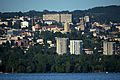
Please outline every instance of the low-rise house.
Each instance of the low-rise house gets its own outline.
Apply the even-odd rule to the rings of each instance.
[[[52,26],[46,26],[42,27],[43,32],[44,31],[48,30],[49,31],[59,32],[63,30],[63,28],[61,27],[59,27],[55,25],[50,25]]]
[[[93,50],[91,49],[84,49],[83,51],[87,54],[93,54]]]

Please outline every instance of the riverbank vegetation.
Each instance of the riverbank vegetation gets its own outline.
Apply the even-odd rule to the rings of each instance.
[[[73,55],[67,54],[63,55],[59,55],[53,51],[56,50],[52,48],[45,51],[43,51],[44,49],[43,45],[37,44],[33,46],[25,53],[24,52],[21,48],[17,47],[16,48],[12,48],[7,45],[1,45],[0,48],[0,57],[1,61],[0,66],[0,71],[3,72],[7,72],[12,73],[10,72],[19,73],[50,73],[54,72],[61,73],[69,73],[76,72],[74,73],[85,72],[120,72],[120,55],[113,55],[107,56],[100,54],[96,54],[96,53],[89,55],[85,54],[77,55]]]

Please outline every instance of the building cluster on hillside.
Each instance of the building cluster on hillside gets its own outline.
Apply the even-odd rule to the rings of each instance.
[[[34,42],[34,34],[35,32],[50,31],[54,33],[56,32],[60,32],[63,34],[71,33],[73,29],[78,30],[76,31],[81,31],[83,35],[86,34],[86,37],[92,34],[93,37],[103,40],[102,46],[100,52],[106,55],[120,54],[120,23],[112,23],[111,21],[109,25],[105,24],[101,24],[98,22],[92,21],[90,16],[84,16],[79,18],[79,23],[73,24],[72,21],[72,14],[61,14],[55,13],[57,14],[43,14],[43,18],[35,17],[30,18],[32,17],[25,16],[21,17],[17,16],[3,20],[1,17],[0,22],[0,45],[4,44],[5,43],[10,42],[12,46],[12,48],[16,47],[20,47],[26,50],[29,49],[30,46],[32,46],[37,43],[42,44],[44,44],[44,40],[42,38],[38,39],[37,38],[37,42]],[[50,44],[50,47],[56,47],[56,52],[59,54],[66,54],[64,53],[77,54],[75,55],[81,54],[84,52],[87,54],[93,54],[93,50],[89,48],[83,48],[84,43],[83,40],[77,39],[78,40],[74,39],[70,40],[69,38],[63,38],[65,37],[59,38],[61,37],[56,37],[56,43],[53,43],[53,41],[47,40],[47,43]]]

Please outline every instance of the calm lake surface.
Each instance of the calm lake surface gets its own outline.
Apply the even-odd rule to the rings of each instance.
[[[25,73],[21,73],[19,74],[0,74],[0,80],[120,80],[120,73],[107,73],[109,74],[103,73],[47,73],[41,74],[43,73],[33,74],[32,73],[30,74],[31,73],[25,74],[27,73],[23,74]]]

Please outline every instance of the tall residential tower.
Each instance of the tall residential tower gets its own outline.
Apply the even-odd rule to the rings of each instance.
[[[104,41],[103,44],[103,55],[113,55],[114,53],[114,43],[116,42],[110,42]]]
[[[82,40],[70,40],[70,53],[73,54],[78,55],[82,53],[82,50],[83,46],[82,48],[83,44]]]
[[[62,54],[69,52],[67,51],[68,49],[68,42],[67,44],[68,38],[56,38],[56,52],[60,55],[64,55]]]

